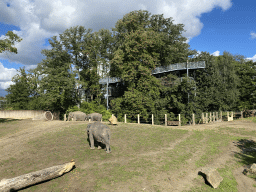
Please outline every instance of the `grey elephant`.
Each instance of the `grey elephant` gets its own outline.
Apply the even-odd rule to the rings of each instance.
[[[87,114],[86,116],[86,114],[80,111],[76,111],[74,112],[70,112],[68,116],[68,121],[72,120],[73,118],[73,121],[85,121],[86,119]]]
[[[107,125],[103,124],[100,122],[94,122],[96,123],[89,124],[87,127],[87,132],[88,138],[90,142],[91,149],[95,149],[94,144],[94,140],[97,147],[98,145],[98,149],[104,148],[104,144],[106,148],[106,152],[109,153],[111,152],[110,145],[110,129]]]
[[[102,114],[96,113],[90,113],[92,114],[88,114],[86,118],[87,118],[88,121],[90,119],[92,121],[101,121],[102,119]]]

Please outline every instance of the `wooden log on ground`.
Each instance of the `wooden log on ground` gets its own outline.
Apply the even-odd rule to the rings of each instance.
[[[64,164],[55,166],[41,170],[23,175],[10,179],[2,179],[0,182],[0,191],[2,192],[6,192],[18,190],[32,185],[58,177],[68,172],[72,169],[75,164],[75,162],[71,162]]]

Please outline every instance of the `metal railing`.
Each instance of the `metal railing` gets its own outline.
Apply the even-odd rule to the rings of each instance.
[[[197,62],[190,62],[187,64],[186,62],[182,63],[171,64],[167,66],[165,66],[157,67],[154,71],[153,69],[152,74],[156,74],[168,72],[172,71],[181,70],[190,69],[194,69],[205,68],[205,61],[201,61]]]
[[[188,62],[188,65],[186,62],[182,63],[171,64],[167,66],[164,66],[158,67],[151,72],[153,75],[162,73],[174,71],[178,70],[195,69],[205,68],[205,61],[199,61],[197,62]],[[101,84],[114,83],[120,82],[121,80],[120,78],[114,77],[106,77],[99,80],[100,85]]]

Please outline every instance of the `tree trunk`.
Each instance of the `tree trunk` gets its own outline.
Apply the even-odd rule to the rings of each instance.
[[[72,169],[75,164],[75,162],[70,161],[72,162],[60,165],[59,165],[48,168],[34,172],[23,175],[10,179],[2,179],[0,182],[0,191],[2,192],[6,192],[18,190],[28,186],[30,186],[40,182],[49,180],[60,176],[64,173],[68,172]]]

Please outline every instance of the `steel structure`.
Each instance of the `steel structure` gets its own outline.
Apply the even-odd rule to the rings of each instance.
[[[167,66],[165,66],[157,67],[156,69],[152,70],[152,74],[155,75],[159,74],[173,71],[182,70],[196,69],[205,68],[205,61],[200,61],[198,62],[188,62],[181,63],[171,64]],[[99,80],[100,85],[101,84],[110,84],[120,82],[121,80],[120,78],[112,77],[106,77]]]
[[[152,72],[153,75],[174,71],[180,70],[195,69],[205,68],[205,61],[200,61],[198,62],[191,62],[185,63],[187,62],[181,63],[171,64],[167,66],[164,66],[158,67],[154,70]]]

